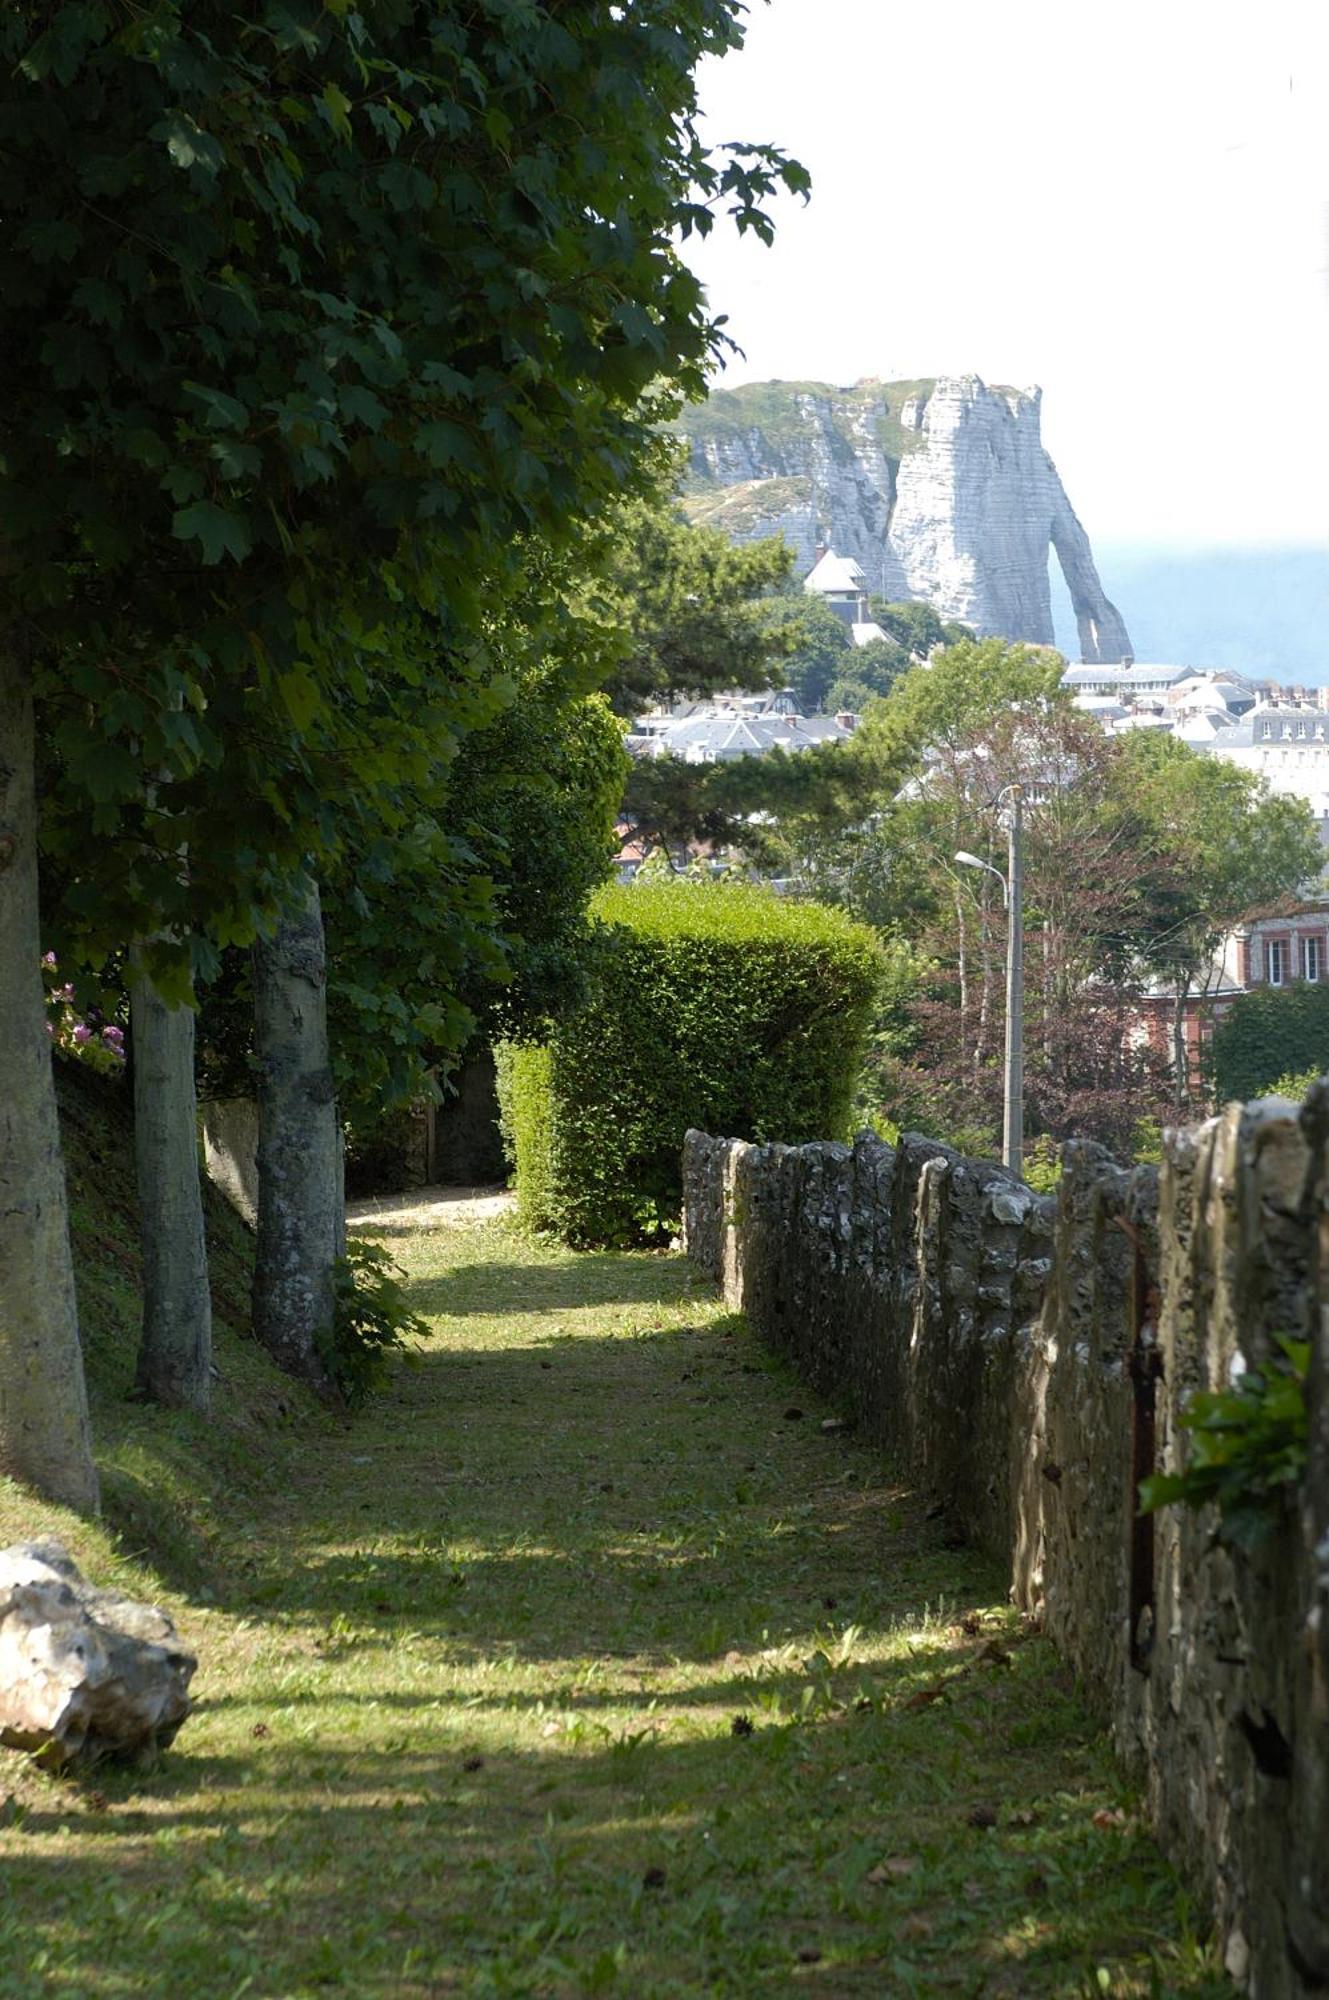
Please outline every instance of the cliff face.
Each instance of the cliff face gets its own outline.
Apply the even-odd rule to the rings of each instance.
[[[1075,608],[1084,661],[1116,661],[1132,651],[1123,622],[1102,589],[1088,541],[1040,438],[1040,392],[989,388],[974,376],[902,383],[863,382],[845,391],[814,383],[760,384],[718,393],[679,422],[690,449],[688,513],[742,540],[783,532],[806,570],[820,541],[861,563],[872,590],[892,599],[922,599],[980,633],[1041,644],[1054,643],[1046,558],[1054,547]]]

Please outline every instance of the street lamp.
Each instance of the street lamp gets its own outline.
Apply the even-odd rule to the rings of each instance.
[[[1001,882],[1008,921],[1003,1162],[1018,1175],[1022,1173],[1023,1133],[1023,945],[1022,922],[1022,827],[1023,787],[1013,783],[997,795],[994,806],[1009,798],[1007,874],[968,851],[956,851],[955,862],[989,872]]]

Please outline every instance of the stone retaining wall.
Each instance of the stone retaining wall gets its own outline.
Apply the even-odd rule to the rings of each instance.
[[[1320,1085],[1303,1110],[1269,1099],[1170,1138],[1163,1168],[1124,1171],[1096,1146],[1071,1145],[1058,1198],[1039,1197],[1008,1172],[917,1137],[787,1149],[688,1134],[683,1162],[687,1252],[759,1331],[946,1505],[957,1527],[1011,1565],[1013,1600],[1047,1625],[1144,1789],[1163,1843],[1207,1903],[1231,1975],[1260,2000],[1329,1992],[1329,1087]],[[1272,1546],[1249,1558],[1216,1543],[1213,1519],[1174,1508],[1141,1519],[1133,1506],[1138,1477],[1180,1464],[1179,1414],[1193,1388],[1223,1386],[1241,1366],[1260,1363],[1278,1333],[1312,1337],[1310,1473]]]

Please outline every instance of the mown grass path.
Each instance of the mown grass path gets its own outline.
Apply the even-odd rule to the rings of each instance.
[[[1003,1580],[886,1476],[875,1451],[823,1423],[828,1416],[671,1257],[571,1255],[526,1244],[500,1226],[396,1233],[382,1224],[435,1331],[425,1354],[349,1429],[273,1398],[238,1342],[223,1351],[224,1394],[259,1411],[251,1423],[223,1411],[211,1427],[139,1412],[107,1443],[112,1487],[154,1548],[155,1574],[91,1529],[71,1537],[84,1560],[143,1590],[207,1560],[170,1599],[199,1654],[198,1711],[159,1770],[59,1785],[9,1757],[0,1770],[0,1983],[2,1996],[365,1996],[1206,1994],[1227,1991],[1185,1932],[1184,1905],[1051,1654],[1004,1610]],[[0,1531],[61,1525],[0,1488]],[[151,1520],[164,1481],[174,1521]]]

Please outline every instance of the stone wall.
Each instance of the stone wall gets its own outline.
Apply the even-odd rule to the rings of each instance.
[[[1170,1138],[1163,1169],[1122,1170],[1095,1146],[1071,1145],[1058,1198],[1038,1197],[1007,1171],[910,1135],[895,1150],[873,1139],[789,1149],[688,1135],[683,1165],[687,1251],[760,1332],[946,1506],[957,1528],[1010,1564],[1014,1601],[1046,1624],[1142,1786],[1163,1842],[1205,1901],[1231,1975],[1259,2000],[1329,1992],[1329,1112],[1329,1088],[1320,1085],[1303,1110],[1269,1099]],[[1179,1414],[1193,1388],[1220,1386],[1265,1357],[1280,1332],[1312,1337],[1312,1460],[1299,1503],[1256,1557],[1217,1544],[1214,1519],[1173,1508],[1138,1518],[1133,1500],[1139,1477],[1180,1464]]]

